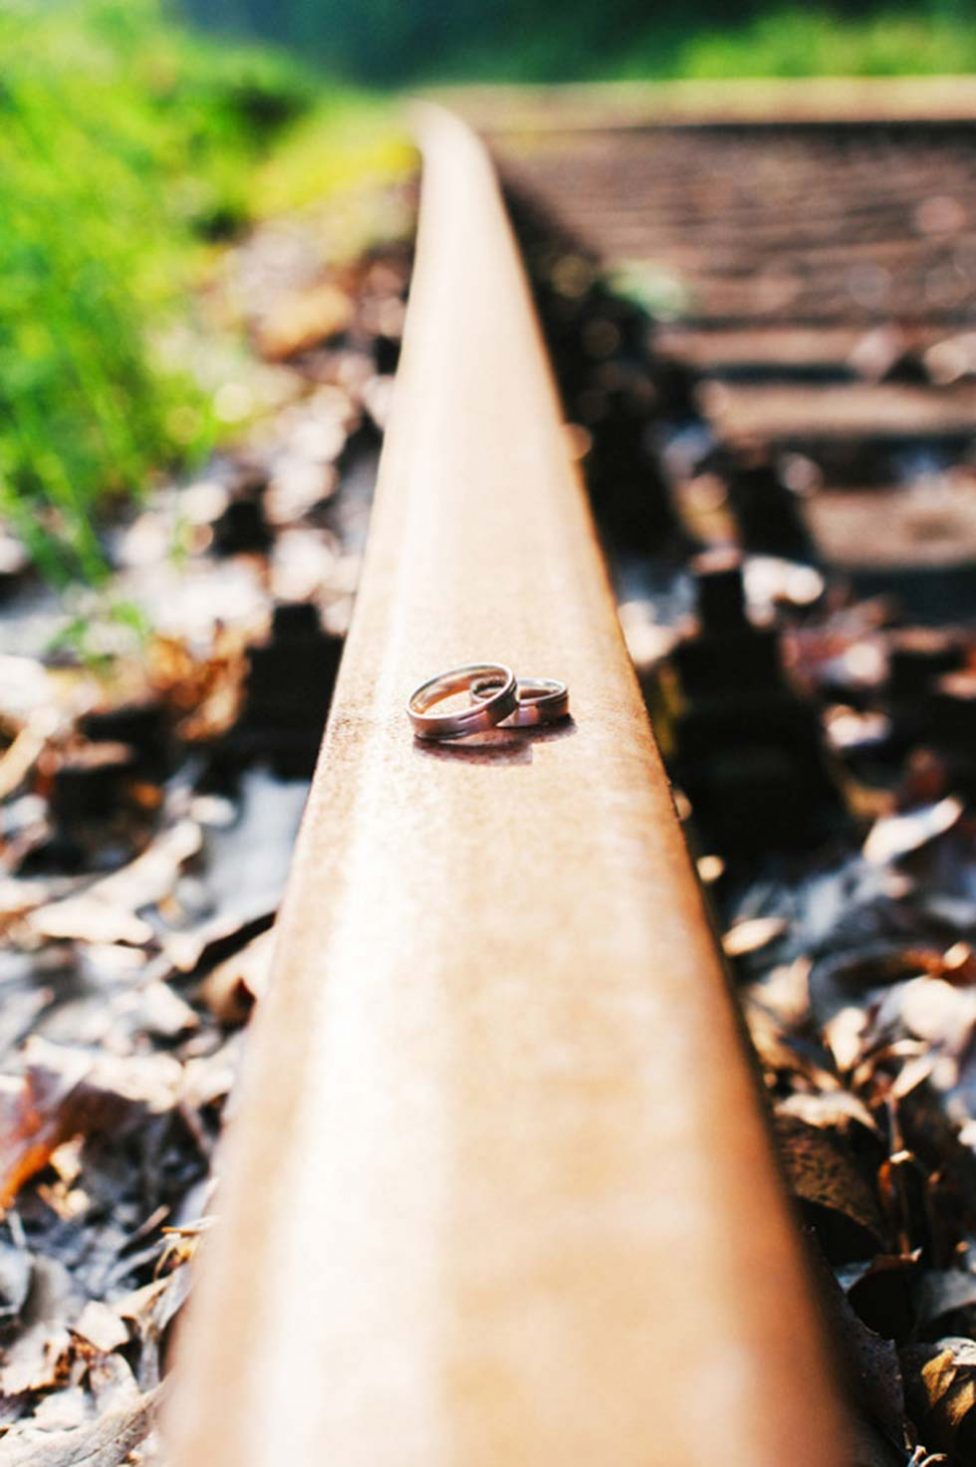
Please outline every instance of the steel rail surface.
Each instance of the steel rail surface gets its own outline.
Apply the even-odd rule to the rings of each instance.
[[[564,444],[553,386],[491,167],[480,144],[452,117],[430,110],[422,125],[425,159],[418,254],[403,360],[356,614],[280,923],[274,989],[255,1026],[240,1107],[231,1125],[219,1215],[181,1345],[167,1421],[172,1467],[735,1467],[827,1467],[842,1460],[841,1428],[798,1241],[777,1176],[734,1009],[624,645],[580,485]],[[503,735],[484,748],[415,743],[403,710],[411,688],[440,669],[485,657],[569,682],[575,722],[540,736]]]

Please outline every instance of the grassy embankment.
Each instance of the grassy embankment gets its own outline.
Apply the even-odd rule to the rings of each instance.
[[[80,575],[95,582],[105,573],[96,527],[99,510],[114,499],[143,491],[156,471],[203,456],[218,429],[208,389],[193,373],[193,349],[174,350],[177,340],[192,341],[192,295],[218,245],[264,213],[296,207],[361,175],[402,166],[404,150],[379,106],[347,90],[329,87],[297,63],[261,50],[203,40],[163,19],[155,0],[79,0],[39,10],[22,5],[0,6],[0,500],[0,510],[50,579],[61,585]]]
[[[877,76],[956,74],[976,70],[976,24],[967,24],[957,17],[886,11],[862,19],[842,18],[829,12],[799,8],[777,9],[740,29],[709,29],[677,46],[669,63],[671,75],[705,79],[736,77]],[[640,75],[653,65],[655,54],[653,34],[616,64],[618,75]]]
[[[99,507],[144,488],[157,470],[204,455],[218,430],[208,386],[196,377],[193,351],[174,352],[174,342],[187,339],[193,292],[219,243],[263,215],[303,205],[366,175],[401,169],[408,155],[381,103],[330,83],[284,56],[198,35],[163,18],[160,0],[61,0],[41,8],[21,0],[0,0],[0,508],[52,581],[97,580],[104,571],[96,527]],[[976,69],[976,30],[947,15],[900,14],[853,21],[816,12],[780,10],[738,28],[680,30],[662,20],[620,41],[619,50],[595,50],[574,27],[551,25],[538,37],[508,35],[469,58],[440,63],[440,76],[525,80],[630,77],[917,73]]]
[[[976,15],[966,16],[967,4],[913,5],[912,10],[884,8],[857,18],[824,8],[780,4],[760,15],[735,22],[716,23],[702,18],[694,6],[676,16],[677,5],[663,4],[654,19],[631,25],[614,39],[601,32],[598,8],[588,13],[590,26],[556,24],[499,37],[453,55],[436,79],[448,72],[452,81],[560,82],[653,79],[703,79],[832,76],[898,76],[976,73]]]

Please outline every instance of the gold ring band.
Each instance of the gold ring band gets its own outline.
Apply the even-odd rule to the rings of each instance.
[[[417,738],[437,741],[461,738],[494,728],[517,709],[515,674],[506,665],[495,663],[481,663],[464,666],[441,674],[418,687],[408,701],[407,712]],[[457,712],[439,714],[429,711],[438,703],[453,695],[472,691],[478,685],[485,685],[489,690],[486,696]]]

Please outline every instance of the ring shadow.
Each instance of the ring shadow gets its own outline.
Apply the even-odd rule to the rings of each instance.
[[[441,741],[425,740],[415,736],[414,741],[415,750],[426,757],[464,761],[477,764],[520,764],[531,763],[533,758],[532,745],[555,741],[575,734],[577,727],[573,716],[568,716],[559,723],[515,729],[499,727],[461,740]]]

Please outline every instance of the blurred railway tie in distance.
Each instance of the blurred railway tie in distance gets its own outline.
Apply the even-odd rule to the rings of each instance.
[[[580,436],[584,467],[622,601],[646,605],[681,637],[662,683],[659,659],[643,673],[649,704],[678,782],[692,798],[697,827],[726,854],[807,843],[844,827],[832,757],[784,682],[778,666],[797,657],[795,630],[771,631],[769,594],[753,598],[753,613],[730,608],[743,656],[736,664],[705,652],[725,634],[714,622],[688,633],[695,595],[686,582],[661,615],[663,565],[695,549],[742,547],[750,585],[762,580],[764,558],[798,567],[779,588],[809,606],[823,582],[799,570],[805,565],[859,597],[888,596],[910,622],[971,617],[976,608],[975,370],[967,364],[976,277],[974,111],[962,88],[877,83],[803,83],[787,87],[695,86],[566,89],[563,93],[457,96],[495,148],[553,354],[567,416]],[[875,704],[885,704],[881,670],[875,672]],[[715,747],[702,746],[711,722]],[[767,626],[750,627],[757,608]]]

